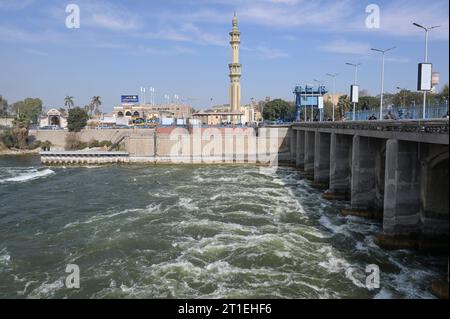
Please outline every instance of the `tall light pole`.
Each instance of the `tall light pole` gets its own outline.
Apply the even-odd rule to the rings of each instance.
[[[318,83],[318,91],[321,96],[322,94],[322,89],[324,82],[325,81],[321,81],[316,79],[314,81]],[[322,111],[323,110],[319,109],[319,96],[317,99],[318,103],[319,119],[321,122],[322,120]]]
[[[310,122],[313,122],[314,114],[314,85],[311,85],[311,115]]]
[[[362,65],[361,63],[357,64],[351,63],[347,63],[345,64],[351,66],[355,67],[355,76],[354,85],[357,85],[358,81],[358,70],[361,65]],[[356,117],[356,102],[353,102],[353,121],[355,121]]]
[[[145,106],[146,102],[146,89],[145,87],[141,87],[140,90],[143,96],[143,103]]]
[[[383,118],[383,101],[384,87],[384,83],[385,63],[385,54],[390,51],[396,48],[397,47],[394,47],[384,50],[373,48],[370,50],[375,51],[381,53],[382,53],[382,64],[381,83],[381,87],[380,106],[380,118],[378,119],[382,120]]]
[[[307,92],[308,84],[306,84],[305,87],[305,100],[304,119],[306,123],[307,121],[307,111],[308,101]]]
[[[425,30],[425,63],[428,63],[428,47],[429,31],[441,27],[440,25],[436,26],[428,27],[428,28],[416,23],[413,23],[413,25],[422,29]],[[426,119],[426,105],[427,95],[427,91],[424,91],[423,104],[423,119]]]
[[[155,89],[154,87],[150,87],[151,99],[150,103],[151,103],[152,106],[154,106],[155,102],[155,96],[154,98]]]
[[[334,123],[335,119],[335,105],[336,87],[336,77],[340,74],[336,73],[332,73],[334,74],[328,73],[327,72],[326,76],[332,77],[333,81],[333,94],[332,101],[333,105],[332,114],[332,120]]]

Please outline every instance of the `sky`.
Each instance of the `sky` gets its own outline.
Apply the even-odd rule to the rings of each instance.
[[[332,91],[332,81],[325,73],[340,73],[336,79],[336,91],[346,93],[354,80],[354,69],[344,63],[361,63],[357,84],[374,95],[379,94],[381,85],[381,55],[369,49],[397,47],[386,55],[385,92],[396,93],[398,87],[415,90],[417,85],[417,64],[423,62],[425,53],[425,31],[411,25],[416,22],[426,26],[442,25],[430,32],[429,59],[441,76],[441,86],[449,82],[449,0],[308,0],[74,0],[70,1],[50,0],[0,0],[0,93],[11,103],[29,97],[40,97],[47,108],[63,106],[65,95],[75,96],[75,104],[81,106],[88,104],[92,96],[102,96],[104,112],[120,104],[121,94],[138,94],[142,86],[156,88],[156,103],[164,102],[164,94],[177,95],[197,109],[228,103],[228,65],[231,59],[229,36],[233,14],[237,13],[241,33],[242,93],[242,104],[267,97],[294,100],[293,89],[296,85],[315,84],[314,80],[324,81],[328,88]],[[70,29],[66,27],[66,6],[74,3],[80,7],[80,28]],[[374,24],[366,24],[374,14],[365,11],[370,4],[379,7],[379,28]]]

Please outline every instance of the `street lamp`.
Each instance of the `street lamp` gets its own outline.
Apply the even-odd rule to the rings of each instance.
[[[155,97],[154,92],[155,94],[155,89],[154,87],[150,87],[151,98],[151,102],[150,102],[153,107],[155,104]]]
[[[335,101],[336,91],[335,93],[336,87],[336,77],[340,74],[336,73],[332,74],[330,73],[328,73],[325,75],[333,78],[333,94],[332,101],[333,105],[332,114],[332,120],[334,123],[335,119]]]
[[[145,92],[146,94],[146,89],[145,87],[141,87],[140,90],[143,95],[143,103],[145,106],[146,102],[146,96]]]
[[[325,81],[319,81],[321,80],[314,79],[315,82],[318,83],[318,90],[320,97],[322,94],[322,89],[324,82]],[[322,121],[322,111],[323,110],[319,109],[319,95],[317,99],[318,104],[319,118],[320,121]]]
[[[425,30],[425,63],[428,63],[428,45],[429,31],[441,27],[440,25],[436,26],[428,27],[428,28],[416,23],[413,23],[413,25],[424,30]],[[426,117],[426,107],[427,91],[424,91],[423,106],[423,119],[427,118]]]
[[[384,50],[372,48],[371,50],[374,51],[382,53],[382,64],[381,83],[381,88],[380,107],[380,120],[384,119],[383,118],[383,101],[384,87],[384,83],[385,63],[385,54],[390,51],[396,48],[397,47],[394,47]]]
[[[354,83],[355,87],[357,85],[358,75],[358,70],[361,65],[362,65],[361,63],[357,64],[351,63],[347,63],[345,64],[351,66],[355,67],[355,78]],[[353,102],[353,121],[355,121],[356,117],[356,102]]]

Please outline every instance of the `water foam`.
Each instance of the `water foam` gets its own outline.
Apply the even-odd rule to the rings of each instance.
[[[55,173],[54,171],[50,169],[46,169],[42,170],[32,169],[33,170],[25,171],[25,173],[21,173],[17,176],[12,177],[0,180],[0,183],[16,182],[21,183],[26,182],[37,179],[46,177]]]

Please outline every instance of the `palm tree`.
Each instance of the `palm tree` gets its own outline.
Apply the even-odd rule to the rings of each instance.
[[[65,106],[69,108],[69,109],[74,106],[74,97],[72,96],[66,96],[64,100],[65,104]]]
[[[100,113],[100,106],[102,105],[101,98],[100,96],[93,96],[91,100],[91,104],[93,108],[93,110],[96,115],[99,115]]]

